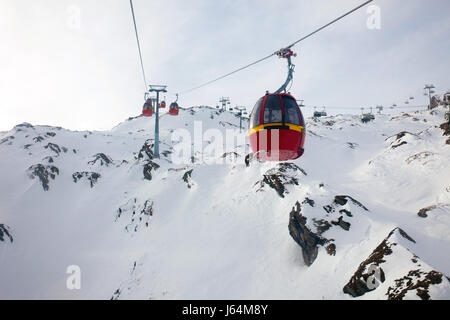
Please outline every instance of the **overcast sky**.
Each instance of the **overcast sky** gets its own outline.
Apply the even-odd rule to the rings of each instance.
[[[78,130],[101,130],[111,128],[128,117],[141,114],[144,88],[128,0],[0,0],[0,130],[8,130],[18,123],[47,124]],[[366,7],[295,47],[298,57],[294,59],[296,71],[291,93],[308,105],[353,107],[401,104],[412,94],[416,97],[414,104],[427,103],[422,90],[425,83],[434,83],[439,93],[449,89],[450,17],[450,0],[375,0],[373,4],[381,9],[381,29],[367,29],[368,13]],[[215,78],[272,53],[363,2],[363,0],[188,0],[134,0],[147,78],[151,84],[168,84],[167,102],[175,99],[174,94]],[[230,97],[233,105],[247,106],[250,111],[258,98],[268,90],[276,90],[284,82],[286,75],[286,61],[273,58],[207,87],[180,97],[180,106],[207,105],[215,106],[222,95]]]

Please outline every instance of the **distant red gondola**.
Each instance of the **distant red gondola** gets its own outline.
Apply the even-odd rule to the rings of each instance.
[[[169,114],[173,116],[178,116],[179,114],[179,105],[175,102],[171,104],[169,108]]]
[[[142,115],[145,117],[152,117],[153,113],[154,113],[154,109],[153,104],[151,99],[147,99],[143,107]]]

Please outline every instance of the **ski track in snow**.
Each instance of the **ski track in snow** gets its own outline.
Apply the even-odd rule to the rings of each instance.
[[[143,169],[149,157],[137,158],[146,141],[153,138],[154,119],[139,117],[128,120],[107,132],[76,132],[54,127],[21,125],[0,134],[0,226],[5,225],[12,238],[0,242],[0,299],[24,298],[29,299],[220,299],[354,299],[342,291],[360,265],[395,228],[400,228],[415,240],[415,244],[395,236],[398,246],[382,266],[387,279],[378,288],[359,297],[363,299],[386,299],[388,288],[412,269],[411,256],[417,255],[424,271],[436,270],[444,274],[443,283],[430,287],[431,298],[449,299],[450,253],[450,148],[439,126],[444,120],[444,109],[396,115],[378,115],[373,123],[362,124],[358,116],[342,115],[307,120],[306,152],[302,158],[291,161],[308,174],[286,172],[298,180],[298,185],[287,185],[282,199],[271,186],[258,184],[269,170],[278,170],[278,164],[253,161],[249,167],[245,166],[242,148],[237,151],[240,155],[234,164],[200,164],[174,165],[164,151],[171,151],[171,129],[184,128],[193,131],[194,121],[202,121],[203,129],[215,128],[222,131],[240,124],[234,114],[205,107],[180,110],[180,117],[161,116],[161,158],[151,160],[160,167],[151,171],[152,181],[144,179]],[[313,218],[337,221],[341,209],[351,210],[352,217],[342,214],[344,221],[352,223],[349,232],[334,225],[321,236],[333,240],[337,248],[335,257],[328,254],[320,245],[316,261],[308,268],[302,257],[302,249],[289,234],[290,213],[297,201],[301,203],[307,198],[315,200],[315,207],[302,203],[302,213],[308,218],[307,227],[314,229]],[[83,289],[71,291],[66,288],[66,268],[71,265],[81,266]],[[350,201],[342,207],[332,203],[336,195],[349,195],[370,210],[364,210]],[[39,165],[47,178],[48,191],[44,191],[44,184],[29,167]],[[419,209],[436,205],[424,219],[418,216]],[[337,210],[328,214],[322,208],[328,205],[336,206]],[[408,291],[404,298],[419,299],[414,291]],[[183,178],[190,169],[189,187]]]

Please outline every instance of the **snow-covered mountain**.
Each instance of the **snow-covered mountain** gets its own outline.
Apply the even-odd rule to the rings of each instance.
[[[22,124],[0,135],[0,299],[24,298],[117,299],[450,299],[450,142],[442,108],[392,116],[378,114],[373,122],[363,125],[358,116],[342,115],[308,120],[305,155],[297,160],[280,163],[244,162],[249,142],[244,131],[236,137],[237,147],[214,155],[208,148],[213,142],[212,135],[205,137],[201,147],[184,139],[185,146],[194,146],[194,153],[187,163],[175,163],[174,157],[181,140],[173,139],[177,129],[183,128],[189,131],[215,129],[225,137],[227,129],[239,130],[239,119],[235,114],[206,107],[197,107],[180,111],[180,117],[161,116],[161,158],[153,157],[154,118],[133,117],[107,132],[75,132],[60,128]],[[66,285],[68,267],[74,265],[81,268],[81,290],[69,290]]]

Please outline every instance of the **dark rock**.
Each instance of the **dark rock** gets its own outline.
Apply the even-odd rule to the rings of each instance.
[[[284,198],[284,194],[286,190],[285,185],[286,184],[293,184],[298,185],[298,180],[294,178],[290,178],[287,182],[282,181],[282,179],[281,175],[278,175],[275,174],[271,175],[264,175],[264,177],[261,183],[263,185],[267,184],[268,185],[272,188],[277,191],[277,192],[281,198]]]
[[[48,156],[44,158],[43,161],[47,161],[49,163],[54,163],[54,161],[53,157],[49,156]]]
[[[402,141],[402,142],[395,145],[392,145],[391,148],[394,149],[395,149],[403,145],[406,145],[407,143],[406,141]]]
[[[234,160],[235,159],[236,159],[241,156],[238,153],[234,152],[226,152],[228,153],[224,153],[221,158],[223,158],[224,159],[229,157]]]
[[[334,225],[337,225],[341,227],[343,229],[347,231],[349,231],[351,226],[351,224],[347,222],[344,221],[342,216],[340,217],[339,217],[338,221],[332,221],[333,226]]]
[[[339,211],[341,214],[345,214],[349,217],[353,217],[353,216],[349,210],[343,209]]]
[[[164,157],[168,158],[167,157],[171,154],[172,154],[172,151],[168,150],[164,151],[161,153]]]
[[[193,169],[189,171],[188,171],[184,174],[182,180],[183,178],[183,181],[187,183],[189,189],[192,188],[193,184],[192,177]]]
[[[327,220],[323,219],[317,220],[319,219],[313,219],[314,224],[317,230],[317,232],[320,236],[321,235],[332,227],[332,225]]]
[[[347,201],[347,196],[336,196],[334,202],[340,205],[343,205],[347,204],[348,200]]]
[[[429,289],[430,285],[434,285],[442,283],[443,274],[433,270],[429,272],[424,272],[419,269],[416,270],[411,270],[407,275],[402,278],[395,280],[395,285],[389,288],[387,292],[388,300],[403,300],[408,291],[416,290],[416,294],[423,300],[430,300]]]
[[[153,216],[153,201],[147,200],[144,204],[144,206],[142,210],[141,209],[141,214],[147,216]]]
[[[331,213],[335,211],[335,210],[332,206],[328,205],[324,206],[323,208],[327,213]]]
[[[258,191],[262,189],[266,185],[267,185],[276,191],[281,198],[284,198],[284,194],[287,193],[286,186],[289,185],[299,185],[298,176],[299,172],[300,174],[307,175],[303,169],[292,163],[281,163],[274,168],[269,170],[264,174],[263,178],[264,179],[254,185],[260,185]]]
[[[154,159],[154,154],[152,148],[153,150],[154,145],[152,142],[150,145],[149,141],[146,141],[144,145],[142,147],[138,154],[138,159],[141,160],[145,158],[152,160]]]
[[[245,161],[244,159],[247,168],[248,167],[249,167],[251,162],[255,159],[257,159],[257,157],[252,153],[250,153],[245,156]]]
[[[315,205],[315,201],[306,197],[302,204],[308,204],[312,207],[316,206]]]
[[[116,166],[117,168],[122,166],[125,165],[129,164],[130,163],[126,160],[122,160],[122,162]]]
[[[13,140],[16,138],[13,136],[9,136],[5,138],[4,137],[1,141],[0,139],[0,144],[3,144],[9,142],[9,145],[11,145]]]
[[[6,242],[6,241],[8,238],[10,242],[13,243],[13,238],[11,234],[10,235],[9,227],[3,224],[0,224],[0,242]]]
[[[352,201],[352,203],[362,208],[366,211],[369,211],[362,203],[349,196],[345,195],[341,196],[336,196],[334,202],[339,205],[344,205],[348,203],[348,200]]]
[[[74,182],[76,183],[83,178],[89,179],[91,188],[93,188],[96,183],[101,176],[99,173],[93,172],[77,172],[72,175],[72,177]]]
[[[403,131],[401,132],[396,135],[396,139],[398,140],[406,136],[406,134],[412,134],[406,131]]]
[[[49,149],[56,153],[58,156],[61,152],[61,148],[56,144],[52,143],[48,143],[47,146],[43,147],[46,149]]]
[[[38,137],[33,138],[33,141],[36,143],[43,142],[41,141],[45,140],[45,138],[41,136],[36,136]]]
[[[405,162],[409,164],[417,160],[421,160],[426,159],[426,158],[434,155],[434,153],[428,151],[424,151],[411,156],[406,159]]]
[[[56,135],[56,133],[52,132],[47,132],[46,135],[50,137],[55,137]]]
[[[369,289],[367,285],[367,280],[372,275],[367,273],[368,267],[373,264],[377,266],[385,262],[384,257],[393,253],[386,238],[373,252],[365,261],[361,263],[358,269],[343,289],[344,293],[349,294],[353,297],[358,297],[363,295],[375,289]],[[382,276],[381,282],[385,281],[384,271],[380,268]]]
[[[450,122],[448,122],[441,124],[440,127],[444,132],[443,135],[446,136],[450,135]]]
[[[45,192],[49,190],[49,185],[50,179],[54,180],[59,173],[60,173],[58,168],[54,166],[45,166],[41,164],[31,166],[28,170],[31,179],[39,178],[40,181]]]
[[[394,229],[389,235],[390,238],[395,232],[396,231],[398,230],[400,235],[404,238],[408,240],[413,243],[416,243],[416,241],[406,233],[403,229],[399,228],[395,229]]]
[[[119,207],[116,217],[116,223],[123,215],[128,214],[130,218],[130,223],[124,228],[128,232],[138,232],[142,225],[145,225],[145,227],[149,227],[150,223],[150,217],[152,217],[154,213],[154,202],[150,200],[146,200],[143,204],[138,203],[138,198],[130,199],[125,205]]]
[[[148,160],[148,161],[144,166],[143,170],[144,178],[147,180],[151,181],[152,179],[152,171],[160,168],[160,165],[150,160]]]
[[[23,124],[16,125],[15,128],[24,128],[33,129],[34,127],[34,126],[28,123],[21,123]]]
[[[391,255],[393,252],[391,247],[398,244],[390,242],[390,238],[394,235],[396,231],[399,231],[400,235],[409,240],[415,243],[415,241],[400,228],[395,228],[397,229],[392,230],[389,234],[364,262],[362,262],[348,283],[343,288],[344,293],[351,295],[353,297],[358,297],[376,289],[369,289],[367,285],[367,281],[372,274],[368,274],[369,266],[373,265],[377,266],[380,270],[380,274],[381,278],[379,279],[382,283],[385,282],[385,275],[381,265],[386,262],[385,257]]]
[[[301,205],[298,201],[295,206],[292,210],[290,214],[289,231],[291,236],[302,249],[302,254],[306,265],[311,266],[317,257],[318,253],[318,246],[323,245],[328,241],[319,235],[314,233],[306,226],[307,218],[301,214],[302,209]]]
[[[278,170],[279,172],[286,173],[287,171],[300,172],[305,176],[307,176],[307,173],[301,168],[295,164],[293,163],[280,163],[282,164],[278,164]]]
[[[95,165],[99,160],[100,165],[102,166],[104,165],[109,166],[113,161],[111,158],[103,153],[99,153],[94,156],[94,160],[89,161],[88,164],[91,165]]]
[[[117,289],[114,293],[110,300],[116,301],[119,300],[121,293],[120,289]],[[130,117],[129,121],[131,119]]]
[[[326,250],[329,255],[334,256],[336,255],[336,245],[332,243],[327,246],[326,245]]]

